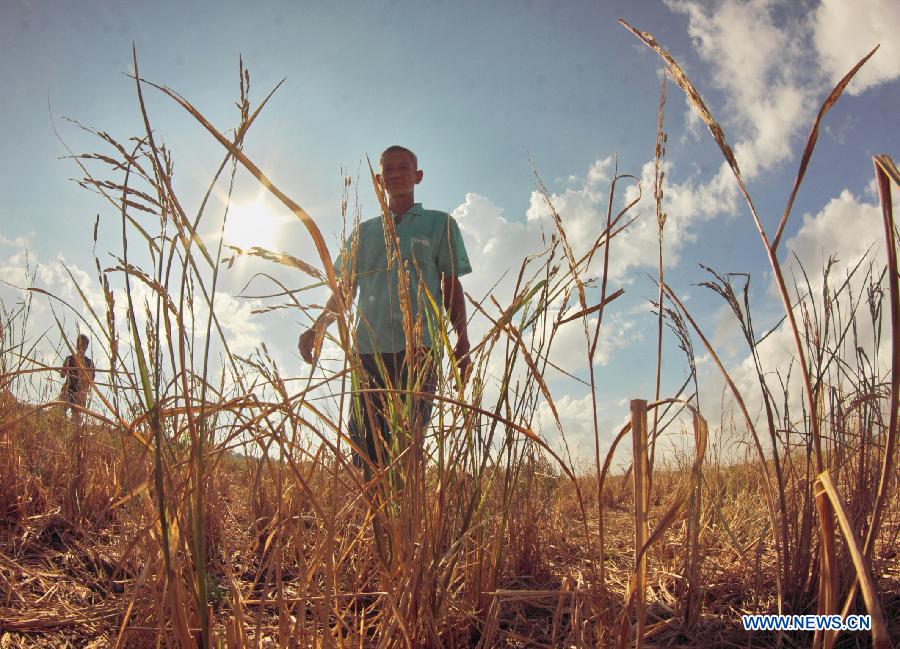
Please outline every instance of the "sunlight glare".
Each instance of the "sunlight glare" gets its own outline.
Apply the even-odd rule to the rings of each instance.
[[[229,211],[224,233],[224,243],[247,249],[256,246],[270,250],[276,250],[281,226],[285,224],[288,219],[284,213],[279,213],[277,207],[270,203],[265,194],[258,194],[254,200],[245,202],[239,201],[234,202]]]

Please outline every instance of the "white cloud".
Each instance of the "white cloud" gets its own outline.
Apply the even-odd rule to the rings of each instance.
[[[784,23],[775,19],[779,5],[769,0],[725,0],[710,6],[695,2],[671,0],[669,7],[688,16],[690,36],[701,58],[712,67],[712,84],[724,92],[724,104],[719,116],[734,136],[731,140],[745,178],[750,179],[792,158],[795,137],[807,128],[825,86],[825,74],[810,64],[810,25],[800,20]],[[511,270],[510,261],[543,248],[541,233],[552,233],[553,224],[549,208],[540,192],[533,192],[525,224],[506,218],[502,210],[483,197],[471,194],[455,214],[495,278],[498,267]],[[732,172],[724,162],[710,179],[696,173],[679,182],[673,182],[673,165],[666,162],[665,209],[668,215],[664,240],[664,263],[670,268],[678,265],[684,247],[696,239],[698,226],[706,219],[736,213],[741,202]],[[569,177],[569,187],[552,193],[549,199],[560,216],[569,241],[580,253],[594,240],[605,220],[607,195],[613,164],[612,157],[597,160],[583,178]],[[658,234],[650,193],[654,172],[652,160],[640,169],[644,199],[630,215],[640,217],[612,242],[608,279],[619,284],[631,281],[635,271],[651,269],[656,265]],[[637,186],[624,186],[625,202],[638,197]],[[599,274],[602,255],[597,255],[590,271]],[[485,284],[477,277],[475,285]]]
[[[478,298],[491,291],[503,308],[510,304],[520,265],[525,256],[544,251],[555,228],[550,209],[542,193],[534,192],[524,221],[508,218],[503,209],[487,198],[473,193],[467,194],[465,202],[452,212],[463,233],[475,271],[463,279],[465,291]],[[612,157],[596,160],[582,177],[569,178],[569,187],[550,195],[550,201],[560,216],[564,231],[577,256],[583,254],[598,236],[605,224],[609,185],[614,162]],[[655,267],[657,241],[655,217],[645,217],[639,219],[613,240],[610,261],[610,291],[614,291],[634,269]],[[643,315],[623,314],[614,307],[608,310],[594,358],[595,366],[605,366],[617,351],[630,345],[641,337],[636,322]],[[577,376],[583,376],[588,369],[587,347],[582,323],[570,322],[559,327],[550,350],[550,362]],[[489,327],[488,319],[476,315],[470,328],[470,339],[479,341]],[[667,241],[667,249],[677,258],[677,251],[690,237],[683,233]],[[602,271],[602,249],[595,257],[589,272],[595,276]],[[491,372],[497,376],[504,372],[503,360],[498,358],[491,361]],[[562,379],[562,374],[548,368],[548,380]],[[550,314],[546,323],[545,337],[549,335],[555,312]],[[498,310],[487,300],[484,306],[495,318]],[[572,313],[579,308],[570,301],[567,313]],[[566,263],[559,252],[556,263],[565,267]],[[622,198],[629,201],[633,194],[630,189]],[[528,281],[534,271],[530,269],[523,278]],[[596,317],[588,322],[591,329],[596,325]],[[693,203],[683,209],[694,211]]]
[[[29,238],[0,241],[0,247],[9,249],[0,254],[0,278],[6,283],[0,284],[0,300],[7,311],[13,311],[17,303],[32,299],[27,322],[16,324],[17,335],[39,345],[31,352],[33,359],[53,365],[58,364],[67,352],[64,337],[71,343],[78,332],[88,333],[92,341],[90,353],[101,370],[108,363],[106,335],[97,324],[80,294],[79,288],[105,328],[107,309],[104,294],[95,277],[74,264],[61,259],[46,263],[30,251],[34,246]],[[232,352],[247,354],[265,337],[259,317],[251,313],[259,303],[239,300],[227,293],[216,292],[216,311]],[[117,334],[120,341],[119,358],[127,356],[131,338],[125,312],[127,301],[121,279],[121,273],[110,273],[109,278],[113,288]],[[146,300],[153,306],[155,293],[141,282],[132,280],[132,294],[140,332],[145,345],[146,312],[143,306]],[[195,362],[201,362],[207,311],[198,290],[195,299],[194,319],[195,327],[194,350]],[[221,348],[213,332],[214,342],[211,349],[214,358],[218,358]],[[30,286],[40,289],[60,300],[39,293],[27,291]],[[59,318],[63,331],[57,329],[54,315]],[[189,315],[186,311],[186,326],[190,327]],[[42,380],[49,375],[41,375],[37,380]]]
[[[882,47],[860,72],[848,90],[855,95],[879,83],[900,78],[900,51],[893,33],[900,24],[900,4],[876,0],[854,3],[826,0],[811,14],[798,17],[794,6],[784,0],[715,0],[706,4],[692,0],[666,0],[672,10],[687,16],[689,34],[699,58],[713,73],[707,85],[722,93],[720,98],[695,79],[725,131],[747,181],[778,168],[797,154],[816,111],[835,83],[878,41]],[[867,252],[871,252],[850,292],[859,296],[869,260],[878,267],[884,264],[883,237],[880,213],[871,183],[862,198],[845,190],[814,215],[804,215],[802,226],[781,251],[787,278],[800,273],[790,254],[795,254],[807,271],[821,310],[822,269],[830,255],[839,261],[830,269],[833,288]],[[730,171],[723,165],[711,181],[696,176],[694,183],[685,183],[680,194],[674,185],[666,187],[666,209],[671,213],[666,235],[677,241],[683,230],[689,237],[698,220],[696,208],[714,204],[709,215],[735,211],[738,203]],[[719,355],[728,363],[754,417],[760,413],[761,402],[753,361],[734,344],[736,338],[730,309],[719,309],[715,329]],[[759,347],[765,369],[777,387],[776,371],[785,376],[796,355],[792,333],[783,325]],[[718,412],[719,379],[705,375],[700,385],[707,414]],[[847,119],[837,123],[826,121],[825,128],[836,140],[844,139],[855,124]],[[802,396],[797,369],[794,365],[790,390],[795,411]],[[861,345],[872,345],[873,331],[859,331]],[[696,116],[690,115],[686,129],[689,134],[699,125]],[[678,246],[666,255],[672,264],[677,263]],[[644,234],[644,247],[648,249],[652,237]],[[647,187],[647,166],[642,173]]]
[[[463,232],[469,254],[473,260],[474,272],[465,278],[466,289],[473,294],[484,295],[505,271],[507,275],[494,292],[501,304],[506,304],[511,297],[520,265],[526,256],[541,252],[547,248],[551,236],[556,229],[550,208],[542,192],[533,191],[524,221],[507,217],[503,209],[487,198],[474,193],[466,194],[466,201],[451,212]],[[609,157],[593,162],[584,178],[572,177],[567,188],[549,195],[549,199],[559,216],[568,241],[577,255],[584,254],[601,233],[605,225],[606,209],[613,159]],[[655,264],[654,260],[641,255],[632,255],[629,248],[620,252],[622,243],[640,223],[635,223],[626,232],[613,240],[609,277],[615,282],[623,281],[626,272],[634,268]],[[591,271],[596,274],[602,261],[602,251],[595,258]],[[624,180],[616,191],[629,198],[632,193],[624,194]],[[629,215],[638,214],[633,210]]]
[[[670,0],[667,4],[672,10],[689,16],[688,32],[700,58],[711,66],[713,85],[726,93],[723,109],[713,112],[725,128],[744,176],[748,180],[792,157],[792,138],[807,127],[815,109],[816,100],[823,90],[823,73],[809,63],[810,56],[805,44],[809,37],[809,27],[801,21],[778,22],[775,17],[779,3],[769,0],[727,0],[711,4],[688,1]]]
[[[678,263],[680,251],[694,236],[690,229],[698,220],[711,217],[733,206],[735,195],[733,180],[723,175],[724,182],[717,177],[712,182],[698,185],[693,178],[681,183],[665,182],[665,210],[669,213],[664,240],[664,262],[670,266]],[[606,222],[608,195],[613,157],[595,161],[583,182],[548,197],[559,215],[568,239],[577,254],[585,253],[597,238]],[[624,216],[620,226],[632,219],[636,220],[611,241],[608,276],[613,285],[630,282],[635,271],[653,269],[657,266],[658,246],[657,224],[650,189],[653,184],[654,170],[652,161],[644,165],[641,172],[642,200]],[[553,227],[551,212],[541,192],[533,192],[527,214],[528,224],[541,224],[548,233]],[[613,214],[638,197],[640,191],[636,183],[626,179],[618,183]],[[602,248],[594,257],[589,271],[596,277],[602,272],[603,254]]]
[[[554,226],[550,210],[543,195],[533,191],[525,222],[507,217],[502,208],[483,196],[471,193],[453,213],[463,232],[476,272],[463,279],[466,292],[479,297],[487,293],[504,272],[508,273],[494,292],[500,305],[509,305],[520,262],[525,256],[543,250]],[[736,199],[735,186],[732,177],[723,171],[707,184],[700,184],[693,177],[681,183],[667,181],[665,186],[667,218],[664,241],[664,261],[667,267],[678,265],[685,246],[696,240],[696,232],[703,222],[730,208]],[[564,229],[577,254],[583,253],[596,238],[605,222],[610,178],[613,168],[613,158],[603,158],[593,163],[583,177],[570,178],[568,187],[550,195],[550,201],[560,216]],[[630,215],[639,217],[612,241],[609,271],[610,291],[632,281],[638,272],[656,270],[658,239],[655,212],[646,189],[643,201]],[[608,310],[594,359],[595,365],[604,366],[621,350],[642,339],[640,321],[648,316],[644,310],[622,312],[615,306]],[[588,369],[583,327],[578,321],[561,325],[553,342],[549,361],[582,378]],[[617,206],[631,201],[639,195],[636,185],[618,185],[621,193]],[[476,316],[470,330],[470,337],[477,342],[487,329],[486,319]],[[651,161],[641,169],[641,183],[647,189],[652,186],[654,169]],[[602,270],[602,250],[595,258],[589,272],[596,277]],[[500,375],[504,369],[500,359],[492,365],[493,374]],[[563,379],[559,373],[548,369],[550,380]],[[496,315],[496,307],[487,306],[488,311]],[[577,308],[570,303],[569,313]],[[597,319],[591,318],[591,329]]]
[[[252,313],[253,309],[260,307],[259,301],[240,300],[229,294],[216,291],[214,308],[230,348],[233,353],[245,355],[264,342],[264,330],[259,317]],[[195,327],[200,331],[205,331],[206,320],[208,316],[208,309],[204,306],[195,311]],[[214,328],[211,335],[216,336]]]
[[[63,257],[52,263],[43,263],[29,250],[34,247],[31,237],[19,237],[12,240],[0,239],[0,246],[11,250],[0,265],[0,278],[4,282],[0,287],[0,298],[8,311],[15,303],[28,299],[29,293],[24,289],[35,288],[46,291],[60,299],[50,301],[44,296],[32,291],[31,318],[42,320],[42,328],[56,328],[49,304],[64,323],[70,320],[73,311],[92,321],[79,291],[83,292],[88,304],[96,311],[103,313],[105,303],[101,292],[88,274],[77,266],[66,262]],[[76,327],[80,329],[84,326],[79,323]]]
[[[600,215],[605,215],[605,209],[614,158],[610,156],[595,161],[588,170],[584,179],[577,179],[561,193],[550,193],[550,201],[560,216],[568,238],[573,245],[585,244],[596,239],[605,223],[605,219],[599,220]],[[542,193],[533,190],[526,216],[529,223],[542,223],[549,231],[554,227],[550,210]]]
[[[863,263],[849,284],[849,290],[836,299],[843,317],[832,320],[826,344],[833,345],[836,338],[835,327],[847,326],[851,307],[851,295],[855,303],[866,288],[865,278],[870,263],[874,264],[876,280],[885,262],[883,236],[880,209],[877,203],[865,202],[845,189],[814,215],[804,215],[803,224],[797,234],[786,242],[787,251],[783,254],[786,278],[790,282],[791,273],[801,279],[798,261],[806,270],[812,290],[812,301],[807,297],[805,301],[808,314],[817,313],[818,323],[823,323],[823,269],[830,255],[837,260],[830,270],[829,286],[834,300],[834,292],[845,280],[848,272],[863,259]],[[798,417],[804,396],[793,335],[787,323],[783,323],[758,346],[760,360],[770,387],[775,393],[776,406],[782,406],[780,378],[786,380],[790,373],[790,381],[787,385],[790,409]],[[838,356],[850,367],[856,366],[856,346],[863,348],[876,367],[889,368],[889,332],[883,331],[880,348],[874,348],[876,338],[864,296],[858,311],[856,331],[847,339]],[[744,351],[741,357],[728,364],[731,375],[743,396],[751,416],[762,419],[762,397],[754,364],[750,354]],[[735,342],[739,338],[732,335],[734,316],[729,309],[720,309],[718,316],[718,328],[724,332],[719,338],[718,355],[728,363],[730,355],[723,341],[728,338]],[[704,411],[715,421],[719,409],[718,392],[722,382],[713,376],[710,384],[714,389],[701,387],[704,397]],[[846,383],[846,375],[836,371],[829,379],[829,385],[838,386]],[[804,318],[802,309],[795,306],[795,316],[802,331]],[[772,323],[757,323],[757,337]],[[805,280],[801,285],[801,291],[806,292]]]
[[[848,87],[849,94],[858,94],[875,85],[900,78],[900,44],[895,36],[900,23],[900,4],[891,0],[823,0],[810,16],[792,17],[793,3],[782,0],[720,0],[708,3],[691,0],[665,0],[670,9],[688,16],[688,33],[699,57],[711,67],[713,86],[724,92],[724,107],[713,112],[723,125],[745,178],[751,179],[792,158],[798,136],[805,134],[814,114],[829,91],[856,63],[879,42],[882,48],[864,66]],[[688,133],[698,126],[696,116],[692,115],[687,121]],[[850,128],[851,123],[836,128]]]
[[[606,366],[616,351],[625,348],[641,339],[641,333],[637,331],[634,317],[612,310],[605,315],[594,357],[595,366]],[[565,323],[559,327],[551,348],[550,359],[554,364],[568,371],[587,369],[588,349],[581,320]],[[597,323],[597,317],[588,318],[588,333],[593,338]]]
[[[19,236],[12,239],[6,237],[0,234],[0,245],[8,246],[20,249],[27,249],[31,244],[34,235],[23,236]]]
[[[594,423],[594,411],[590,392],[578,397],[566,394],[554,399],[554,405],[559,416],[561,426],[569,452],[576,465],[592,461],[595,456]],[[564,447],[551,408],[547,402],[543,401],[538,409],[536,426],[554,448],[561,452]],[[610,435],[608,431],[609,422],[605,421],[605,407],[598,402],[598,420],[600,439],[601,461],[609,445]]]
[[[544,247],[539,226],[506,217],[504,210],[485,197],[475,193],[467,193],[465,201],[452,212],[463,233],[467,251],[472,262],[473,273],[463,278],[466,291],[479,298],[485,295],[505,272],[505,277],[494,291],[501,304],[509,304],[520,265],[526,255],[540,252]]]
[[[879,192],[877,178],[873,175],[866,187],[864,191],[865,196],[872,201],[879,201]],[[893,184],[892,185],[892,191],[895,191]]]
[[[558,379],[565,381],[564,375],[552,366],[565,372],[579,377],[583,380],[587,379],[589,349],[581,319],[561,324],[550,342],[550,336],[555,313],[551,313],[545,323],[544,344],[540,350],[545,354],[549,351],[549,363],[544,378],[549,384]],[[643,334],[638,325],[640,317],[630,313],[626,314],[611,310],[605,314],[593,360],[594,367],[602,367],[608,365],[617,351],[627,348],[643,339]],[[503,359],[498,356],[492,360],[491,366],[495,373],[501,372],[504,367]],[[597,318],[592,316],[588,321],[588,331],[591,339],[596,329]],[[530,345],[532,333],[537,334],[537,332],[526,332],[523,337],[530,353],[535,354]],[[543,358],[533,357],[538,366],[543,368]],[[520,368],[524,373],[526,369],[524,363]]]
[[[897,38],[897,33],[900,28],[900,4],[893,0],[857,0],[850,2],[843,0],[823,0],[813,16],[813,39],[824,69],[833,83],[837,82],[866,54],[877,44],[881,45],[879,50],[860,71],[848,87],[847,91],[852,94],[859,94],[871,87],[900,77],[900,43]]]
[[[663,208],[667,215],[664,228],[663,249],[663,261],[666,268],[677,267],[685,246],[695,241],[697,237],[696,230],[704,221],[737,210],[737,186],[733,176],[724,162],[716,175],[705,183],[691,177],[680,183],[671,181],[672,163],[665,162],[664,167],[667,174],[663,187],[664,193]],[[651,269],[656,267],[658,254],[658,237],[654,203],[651,192],[654,181],[654,164],[652,160],[643,166],[641,173],[641,183],[644,190],[644,197],[638,207],[644,214],[628,230],[613,241],[614,259],[610,269],[614,277],[621,276],[631,268]],[[637,197],[638,189],[631,185],[626,192],[626,200],[630,201]]]
[[[820,285],[821,271],[830,255],[838,260],[832,269],[832,277],[841,278],[869,252],[873,253],[873,260],[879,268],[885,263],[884,232],[880,207],[875,203],[864,203],[845,188],[837,198],[832,199],[817,215],[804,214],[801,228],[796,235],[787,241],[787,247],[800,261],[812,279]]]

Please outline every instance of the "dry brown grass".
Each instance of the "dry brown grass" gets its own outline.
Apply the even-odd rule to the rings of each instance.
[[[111,509],[125,490],[112,467],[123,451],[122,437],[106,426],[90,426],[84,521],[78,524],[63,515],[74,472],[65,446],[72,427],[55,413],[38,412],[7,400],[2,411],[3,422],[16,415],[14,453],[4,446],[3,461],[16,460],[23,468],[4,487],[5,503],[23,502],[19,509],[6,505],[0,548],[5,646],[112,646],[127,612],[124,646],[151,646],[160,632],[171,639],[175,630],[159,622],[168,616],[158,609],[166,595],[148,587],[148,570],[159,569],[159,542],[150,529],[159,517],[146,491]],[[240,456],[227,456],[211,471],[207,518],[212,625],[223,642],[233,627],[250,647],[260,638],[291,638],[300,645],[323,643],[323,619],[343,619],[350,646],[357,646],[361,624],[366,647],[379,640],[379,621],[391,616],[366,502],[360,500],[346,469],[340,469],[332,504],[342,510],[357,497],[333,532],[299,491],[286,486],[287,466]],[[498,521],[476,532],[444,611],[425,610],[438,623],[443,646],[472,646],[483,628],[494,634],[490,646],[567,646],[564,642],[590,646],[596,591],[591,576],[598,521],[590,515],[587,530],[575,523],[581,513],[572,483],[555,475],[546,463],[526,462],[521,480],[506,508],[509,513],[505,532]],[[769,647],[775,636],[745,634],[738,626],[740,613],[776,609],[775,564],[758,470],[753,464],[721,466],[709,461],[704,471],[704,503],[698,518],[700,610],[694,625],[685,625],[687,518],[677,522],[647,554],[646,646],[718,646],[725,641]],[[604,492],[606,586],[611,597],[622,602],[633,571],[633,482],[620,474],[609,479]],[[900,578],[896,558],[900,514],[894,506],[886,519],[884,540],[872,558],[888,619],[896,619],[900,600]],[[660,520],[671,494],[685,481],[685,469],[658,467],[648,508],[650,521]],[[133,441],[123,443],[131,460],[128,485],[145,485],[152,475],[151,458]],[[327,466],[309,463],[301,469],[312,492],[331,491],[333,474]],[[492,511],[502,511],[504,494],[496,482],[483,496]],[[335,582],[331,614],[322,619],[323,579]],[[464,479],[440,496],[465,500],[475,485]],[[498,540],[505,556],[495,580],[489,574]],[[336,548],[334,569],[320,555],[328,547]],[[587,495],[594,478],[580,478]],[[799,637],[786,646],[804,646]]]

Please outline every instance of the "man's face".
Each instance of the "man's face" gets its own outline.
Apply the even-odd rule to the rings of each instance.
[[[423,172],[415,168],[412,158],[406,151],[390,151],[383,155],[381,162],[381,172],[379,178],[387,194],[392,197],[406,196],[413,193],[415,185],[422,181]]]

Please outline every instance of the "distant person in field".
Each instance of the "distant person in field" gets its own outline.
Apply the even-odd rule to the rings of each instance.
[[[334,266],[344,295],[357,296],[355,344],[362,370],[361,389],[406,389],[412,377],[412,390],[433,395],[435,388],[435,356],[429,352],[440,342],[432,340],[431,331],[437,327],[433,303],[443,307],[456,334],[453,356],[464,381],[471,366],[464,295],[459,278],[472,270],[457,223],[448,213],[424,209],[414,198],[415,187],[424,179],[416,155],[405,147],[393,145],[381,153],[376,181],[384,189],[399,246],[401,264],[388,262],[394,249],[381,216],[361,222],[343,246]],[[385,394],[355,393],[351,406],[349,436],[374,464],[383,466],[389,458],[391,435],[387,405],[392,396]],[[319,351],[326,329],[336,317],[337,301],[333,295],[314,324],[299,337],[299,352],[306,362],[313,363]],[[401,400],[413,417],[411,429],[421,431],[430,422],[431,398],[416,398],[411,401]],[[407,295],[414,338],[411,342],[412,358],[408,357],[400,288],[400,271],[408,278]],[[359,467],[363,460],[354,453],[354,461]]]
[[[78,407],[83,408],[86,404],[89,388],[95,377],[95,367],[93,362],[86,354],[89,343],[88,337],[84,334],[80,334],[77,339],[75,353],[67,357],[60,372],[65,378],[62,393],[62,400],[66,402],[66,408],[71,411],[73,417],[77,420],[79,416]]]

